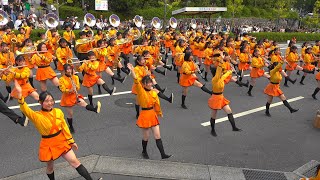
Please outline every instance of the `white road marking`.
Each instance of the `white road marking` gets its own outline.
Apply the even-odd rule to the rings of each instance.
[[[236,118],[251,114],[257,112],[262,111],[266,109],[265,106],[261,106],[263,107],[260,107],[246,111],[240,113],[234,114],[234,118]],[[300,100],[304,98],[305,97],[299,96],[297,97],[286,100],[289,102],[292,102]],[[215,122],[218,123],[223,122],[228,120],[228,117],[225,117],[217,119],[216,120]],[[282,102],[279,102],[271,104],[270,108],[282,105],[284,103]],[[210,121],[206,122],[205,122],[200,125],[204,126],[210,126]]]
[[[134,103],[126,103],[126,105],[132,105]]]
[[[122,92],[114,93],[113,96],[120,95],[129,94],[132,92],[130,91],[126,91]],[[100,95],[94,95],[93,98],[98,98],[103,97],[110,96],[110,94],[102,94]],[[32,104],[28,104],[29,107],[40,106],[40,104],[38,103],[34,103]],[[9,109],[18,109],[21,107],[19,106],[10,106]],[[55,101],[56,104],[61,102],[59,101],[61,100],[59,100]],[[87,99],[87,97],[84,97],[84,99]]]

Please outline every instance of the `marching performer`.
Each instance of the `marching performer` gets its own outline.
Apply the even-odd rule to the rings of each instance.
[[[0,62],[3,68],[7,68],[9,66],[13,66],[15,64],[15,60],[14,53],[12,52],[10,52],[10,50],[7,44],[8,43],[2,42],[1,45]],[[6,89],[9,95],[9,100],[10,98],[10,94],[12,90],[10,85],[12,80],[10,78],[5,81],[6,87]]]
[[[51,67],[50,64],[53,60],[53,58],[55,58],[51,53],[47,51],[47,48],[45,43],[39,43],[37,47],[37,52],[32,57],[32,61],[35,62],[36,66],[38,67],[36,73],[36,80],[40,82],[40,87],[42,92],[47,91],[47,88],[46,81],[49,80],[57,87],[59,86],[59,81],[57,77],[56,78],[56,74]],[[41,53],[41,54],[39,53],[40,51]]]
[[[243,72],[248,70],[252,70],[252,69],[249,63],[250,63],[252,58],[250,54],[249,53],[248,48],[245,47],[249,45],[245,45],[240,48],[239,62],[240,61],[238,66],[239,72],[240,78],[239,76],[239,80],[241,83],[243,76]]]
[[[57,70],[59,70],[61,73],[61,75],[64,75],[65,72],[64,71],[63,65],[66,64],[68,59],[72,59],[73,56],[72,51],[67,44],[69,42],[66,39],[62,38],[59,41],[59,48],[57,48],[56,53],[56,58],[58,59]]]
[[[303,85],[305,84],[303,82],[307,74],[307,73],[314,74],[316,69],[319,69],[317,68],[313,65],[315,61],[315,58],[312,52],[312,48],[311,47],[307,47],[309,48],[306,48],[303,60],[304,63],[303,68],[304,75],[303,73],[303,76],[301,77],[300,84]]]
[[[141,113],[138,118],[136,123],[142,130],[143,135],[142,144],[143,149],[142,154],[143,158],[149,159],[147,151],[147,146],[150,134],[150,129],[152,130],[154,137],[156,141],[156,144],[161,154],[162,159],[166,159],[172,156],[165,153],[163,145],[160,134],[160,130],[158,116],[163,117],[157,90],[153,90],[153,84],[152,80],[150,76],[145,76],[140,80],[135,74],[134,67],[129,62],[128,67],[132,73],[132,77],[134,78],[134,82],[136,86],[137,94],[137,98],[142,109]]]
[[[92,105],[93,107],[92,95],[93,97],[93,87],[95,84],[102,85],[102,86],[111,96],[115,92],[116,88],[110,89],[109,88],[105,82],[96,74],[96,70],[97,70],[99,65],[99,61],[96,58],[94,52],[90,51],[89,53],[88,51],[88,60],[83,60],[82,62],[84,63],[79,67],[79,71],[82,72],[84,72],[84,77],[82,85],[88,88],[88,98],[91,106]]]
[[[211,95],[212,93],[212,91],[208,90],[203,84],[198,81],[195,73],[200,71],[198,66],[194,63],[192,54],[188,52],[184,54],[184,62],[181,69],[181,75],[179,83],[182,88],[183,88],[182,97],[182,102],[181,107],[185,109],[187,109],[187,107],[185,104],[185,100],[187,95],[188,87],[193,86],[195,86],[201,88],[201,90]]]
[[[64,31],[63,36],[63,37],[67,42],[69,47],[72,48],[71,46],[73,43],[74,40],[75,42],[75,35],[73,31],[72,30],[71,25],[67,25],[66,27],[66,31]]]
[[[312,95],[313,99],[317,100],[316,96],[319,91],[320,91],[320,73],[319,71],[316,75],[316,77],[315,77],[317,82],[317,86]]]
[[[301,59],[301,58],[297,52],[297,47],[293,45],[290,49],[290,51],[287,57],[286,58],[287,62],[288,62],[286,66],[286,72],[288,76],[288,77],[285,78],[285,81],[284,86],[289,87],[287,84],[287,82],[288,82],[292,71],[294,70],[298,70],[302,71],[304,69],[300,66],[299,66],[297,62]]]
[[[236,127],[232,111],[229,105],[230,101],[225,98],[223,94],[225,84],[225,80],[228,76],[232,75],[232,71],[230,71],[230,70],[225,73],[223,73],[223,68],[222,66],[224,62],[220,61],[216,71],[215,75],[212,79],[212,95],[209,99],[208,101],[208,105],[212,110],[210,122],[211,128],[211,135],[213,136],[217,136],[215,129],[215,121],[217,113],[217,111],[222,109],[227,113],[229,121],[231,124],[233,131],[240,131],[242,130]],[[224,56],[222,52],[220,55],[221,56],[224,60]]]
[[[64,67],[65,74],[61,77],[59,79],[59,87],[62,93],[62,95],[60,105],[66,109],[67,113],[67,119],[71,133],[75,132],[73,125],[73,107],[74,105],[78,105],[86,108],[86,110],[98,113],[100,113],[101,105],[102,104],[98,101],[96,106],[88,105],[84,100],[83,96],[79,94],[78,93],[80,89],[79,77],[75,75],[74,74],[73,67],[69,64],[65,64]]]
[[[251,70],[250,74],[251,80],[248,92],[246,93],[250,96],[252,96],[252,94],[251,92],[256,83],[256,79],[262,77],[262,76],[266,78],[270,78],[270,76],[269,75],[265,73],[263,68],[268,66],[268,62],[265,58],[261,56],[261,52],[259,49],[255,49],[253,53],[253,56],[251,64],[252,69]]]
[[[22,88],[16,80],[15,82],[15,87],[17,94],[16,98],[17,98],[20,105],[20,110],[31,120],[38,131],[42,137],[40,142],[39,153],[39,161],[47,163],[46,173],[50,180],[55,180],[54,171],[54,161],[61,156],[74,168],[76,169],[79,174],[87,180],[92,180],[92,178],[87,170],[80,162],[77,158],[73,150],[73,149],[77,150],[78,146],[73,138],[65,121],[63,112],[57,108],[53,108],[54,102],[53,96],[48,92],[41,92],[39,101],[42,107],[40,111],[35,111],[31,109],[25,101],[23,95]]]
[[[35,63],[31,58],[33,54],[33,53],[36,49],[36,48],[33,44],[32,40],[29,38],[23,42],[21,47],[22,47],[21,51],[25,60],[25,61],[27,65],[30,70],[29,83],[30,83],[32,87],[34,87],[33,82],[33,70],[35,67]]]
[[[286,98],[280,88],[280,83],[282,79],[281,70],[281,68],[283,64],[282,60],[281,62],[277,63],[273,63],[270,67],[271,71],[270,72],[270,79],[269,77],[270,82],[267,86],[264,91],[264,93],[268,95],[266,106],[266,110],[265,113],[267,116],[271,116],[269,109],[273,99],[273,97],[278,97],[282,100],[284,105],[289,109],[291,113],[298,111],[298,109],[293,109],[287,101]]]

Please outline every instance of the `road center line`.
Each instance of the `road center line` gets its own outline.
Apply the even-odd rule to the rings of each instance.
[[[125,91],[121,92],[118,92],[113,94],[113,96],[128,94],[132,93],[130,92],[132,91]],[[110,96],[110,94],[102,94],[100,95],[94,95],[93,98],[98,98],[103,97]],[[38,103],[34,103],[32,104],[28,104],[29,107],[40,106],[40,104]],[[18,109],[21,107],[19,106],[10,106],[9,109]],[[57,100],[56,102],[55,100],[55,104],[60,103],[60,100]],[[84,99],[87,99],[87,97],[84,97]]]
[[[262,111],[266,109],[265,106],[261,106],[263,107],[260,107],[246,111],[240,113],[234,114],[234,118],[236,118],[251,114],[257,112]],[[305,97],[299,96],[297,97],[286,100],[289,102],[292,102],[300,100],[304,98]],[[218,123],[223,122],[228,120],[228,117],[225,117],[217,119],[216,120],[215,122]],[[282,102],[279,102],[271,104],[270,108],[282,105],[284,103]],[[210,121],[206,122],[200,124],[203,126],[208,126],[210,125]]]

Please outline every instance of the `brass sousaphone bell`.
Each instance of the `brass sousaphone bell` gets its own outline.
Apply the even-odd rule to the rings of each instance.
[[[160,29],[161,25],[161,20],[157,17],[155,17],[153,18],[151,23],[154,28],[159,29]]]
[[[120,24],[120,19],[117,15],[113,14],[109,17],[109,21],[110,25],[112,25],[114,27],[118,27]]]
[[[137,27],[141,27],[142,25],[142,20],[141,16],[137,15],[136,15],[133,20],[134,20],[134,22],[136,26]]]
[[[170,27],[172,27],[174,30],[177,26],[177,19],[173,17],[171,17],[169,21]]]
[[[90,27],[91,27],[95,26],[96,22],[96,19],[94,15],[90,13],[87,13],[84,17],[84,24],[86,24]]]
[[[1,10],[0,11],[0,26],[5,26],[9,21],[9,17],[7,13],[5,11]]]
[[[50,13],[46,15],[45,20],[45,24],[50,28],[56,28],[59,24],[59,19],[57,15],[53,13]]]
[[[193,28],[191,29],[196,29],[197,25],[197,24],[195,19],[191,19],[191,21],[190,26]]]

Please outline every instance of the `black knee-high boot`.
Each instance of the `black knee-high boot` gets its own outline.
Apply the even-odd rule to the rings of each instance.
[[[12,90],[11,86],[6,86],[6,89],[9,94],[13,91]]]
[[[243,77],[240,76],[238,80],[238,81],[242,82]]]
[[[204,79],[207,83],[208,81],[207,77],[208,73],[206,71],[204,75]]]
[[[296,74],[299,75],[300,75],[299,70],[297,70]]]
[[[162,89],[161,88],[158,84],[155,84],[154,87],[158,90],[163,93],[165,92],[166,88]]]
[[[301,78],[300,83],[301,85],[305,85],[304,84],[303,82],[306,76],[303,75]]]
[[[314,91],[314,94],[313,92],[312,97],[316,100],[317,100],[316,95],[320,90],[320,88],[317,87]]]
[[[212,95],[213,92],[206,88],[204,84],[201,88],[202,90],[203,91],[211,95]]]
[[[186,104],[185,106],[185,102],[186,96],[184,95],[182,95],[182,102],[181,107],[185,109],[187,109]]]
[[[162,72],[159,68],[156,68],[155,71],[156,72],[161,74],[165,76],[166,74],[166,70],[168,69],[164,69]]]
[[[213,136],[217,136],[215,129],[215,119],[211,118],[210,120],[211,130],[211,135]]]
[[[296,112],[300,109],[293,109],[287,101],[288,100],[284,100],[283,103],[290,111],[292,113]]]
[[[121,74],[121,70],[118,66],[117,69],[117,74],[120,78],[121,76],[120,72]]]
[[[315,67],[314,70],[309,70],[305,69],[301,70],[306,73],[313,74],[315,73]]]
[[[89,104],[85,107],[86,109],[86,110],[98,113],[100,112],[101,104],[98,100],[98,105],[97,103],[96,107],[93,106]]]
[[[296,84],[294,83],[298,80],[297,79],[293,80],[288,76],[284,78],[286,79],[285,80],[289,81],[293,84]]]
[[[47,175],[49,179],[50,180],[55,180],[54,172],[50,173],[52,174],[47,174]]]
[[[136,104],[135,103],[136,116],[137,119],[139,116],[140,106]]]
[[[229,115],[228,113],[228,118],[234,132],[235,131],[241,131],[241,129],[237,128],[235,124],[234,118],[232,113],[230,113]]]
[[[29,77],[29,81],[30,85],[34,88],[33,81],[33,77]]]
[[[79,79],[79,83],[82,84],[83,81],[78,74],[75,75],[77,75]],[[84,72],[84,71],[83,70],[83,72]]]
[[[266,109],[265,114],[270,117],[271,115],[269,111],[270,105],[270,103],[268,101],[266,104]]]
[[[55,67],[54,68],[55,71],[57,68],[57,60],[55,60],[53,62]]]
[[[149,159],[149,157],[147,151],[147,147],[148,141],[146,141],[142,140],[142,146],[143,148],[142,155],[144,159]]]
[[[177,81],[179,84],[180,76],[180,72],[177,71],[176,78],[177,76]]]
[[[249,89],[247,93],[249,96],[252,96],[251,92],[253,88],[253,87],[250,83]]]
[[[107,91],[110,95],[113,95],[114,91],[115,93],[116,88],[114,87],[113,89],[109,89],[109,88],[105,82],[103,85],[102,83],[102,86],[106,92]]]
[[[73,119],[71,118],[67,118],[67,119],[69,126],[70,132],[73,133],[75,132],[73,125]]]
[[[173,94],[172,92],[170,97],[165,96],[161,91],[158,93],[158,95],[159,97],[169,102],[169,103],[173,103]]]
[[[121,78],[114,75],[111,77],[114,85],[114,79],[122,83],[126,80],[126,77]]]
[[[162,145],[162,140],[160,139],[156,139],[156,144],[161,154],[162,159],[166,159],[172,156],[173,155],[167,155],[164,150],[163,143]]]
[[[127,74],[127,75],[131,72],[127,70],[127,69],[123,67],[122,66],[121,71]]]
[[[92,180],[92,178],[86,168],[81,164],[76,168],[76,169],[79,174],[87,180]]]
[[[163,65],[163,67],[171,71],[172,71],[173,67],[171,66]]]
[[[88,95],[88,99],[91,106],[93,106],[93,96],[92,95]]]
[[[97,84],[98,90],[98,94],[102,94],[101,87],[101,85]]]

